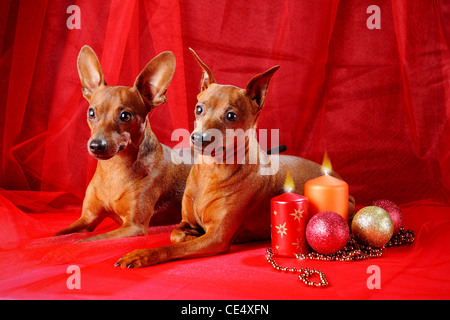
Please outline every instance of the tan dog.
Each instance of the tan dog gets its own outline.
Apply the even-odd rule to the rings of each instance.
[[[136,79],[133,87],[115,86],[107,86],[97,56],[89,46],[84,46],[79,53],[78,62],[78,70],[82,86],[83,95],[90,103],[87,116],[91,134],[88,144],[88,152],[98,160],[97,169],[86,191],[81,217],[67,228],[54,235],[61,235],[76,232],[91,232],[106,217],[110,217],[121,225],[117,230],[82,239],[86,241],[147,235],[150,219],[153,223],[179,223],[181,208],[181,201],[186,180],[191,166],[183,164],[177,165],[171,159],[180,155],[165,145],[160,144],[151,129],[147,116],[150,110],[166,101],[165,94],[175,71],[175,58],[172,52],[163,52],[150,61]],[[188,148],[184,152],[192,153]]]
[[[177,259],[207,256],[227,252],[232,243],[266,239],[270,239],[270,199],[282,193],[287,171],[290,171],[296,187],[295,193],[303,194],[304,182],[323,174],[321,166],[308,160],[292,156],[279,156],[279,169],[276,174],[268,175],[261,174],[262,169],[268,169],[276,157],[260,151],[254,135],[248,135],[245,142],[245,164],[211,161],[211,156],[203,154],[202,163],[194,165],[188,178],[182,202],[182,222],[172,231],[171,239],[174,244],[156,248],[136,250],[126,255],[117,262],[115,266],[128,267],[142,267]],[[264,103],[269,82],[278,65],[252,78],[244,89],[233,86],[216,84],[212,72],[192,51],[203,72],[201,83],[201,92],[198,96],[198,103],[196,107],[196,117],[197,127],[192,134],[192,147],[205,150],[211,142],[206,130],[217,129],[225,135],[227,129],[254,129]],[[220,155],[212,155],[216,159],[229,159],[235,156],[239,149],[231,146],[225,139],[222,144],[226,147]],[[353,212],[355,203],[353,197],[349,196],[349,213]],[[256,163],[250,164],[252,153],[257,155]],[[336,173],[332,172],[334,176],[339,177]]]

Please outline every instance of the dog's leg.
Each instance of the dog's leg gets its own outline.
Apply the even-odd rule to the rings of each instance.
[[[199,237],[189,241],[177,243],[170,245],[155,248],[135,250],[121,258],[115,265],[124,268],[136,268],[149,266],[168,261],[183,258],[192,258],[208,256],[220,254],[228,251],[230,240],[220,238],[211,231]]]
[[[153,197],[145,199],[148,206],[146,206],[145,211],[139,209],[138,200],[130,194],[130,196],[121,200],[131,205],[131,209],[117,216],[117,222],[122,225],[117,229],[101,234],[88,237],[79,241],[82,242],[102,240],[118,238],[133,237],[147,235],[149,222],[154,212],[154,207],[159,194],[155,193]]]
[[[235,215],[222,211],[221,213],[216,211],[214,216],[206,209],[203,216],[214,217],[214,221],[210,220],[206,227],[206,233],[191,240],[155,248],[136,250],[126,255],[119,260],[115,265],[124,268],[134,268],[150,266],[156,264],[178,259],[202,257],[224,253],[228,251],[234,235],[240,224]],[[212,210],[219,210],[213,206]],[[222,218],[227,216],[227,220]]]
[[[172,230],[170,239],[172,243],[176,243],[189,241],[199,237],[200,236],[204,234],[204,233],[203,229],[199,228],[195,228],[185,221],[182,221],[177,227]]]
[[[86,191],[86,195],[83,201],[81,217],[76,221],[64,229],[54,234],[53,236],[57,236],[74,233],[83,232],[91,232],[103,221],[106,216],[104,210],[103,203],[99,201],[97,196],[94,190],[93,183],[94,178],[89,185]]]
[[[117,229],[105,233],[92,236],[80,240],[77,242],[85,242],[102,240],[122,238],[140,236],[147,235],[148,231],[148,227],[140,224],[129,223],[125,223]]]
[[[193,240],[205,234],[205,231],[198,225],[196,220],[193,214],[194,210],[194,204],[191,196],[186,196],[193,191],[185,190],[182,201],[182,220],[177,227],[172,230],[170,238],[172,243],[186,242],[187,241]],[[189,185],[188,181],[186,185]]]
[[[98,224],[99,224],[103,221],[105,217],[99,212],[97,213],[90,210],[83,210],[82,216],[76,221],[66,228],[52,235],[57,236],[69,234],[73,233],[90,232],[94,230]]]

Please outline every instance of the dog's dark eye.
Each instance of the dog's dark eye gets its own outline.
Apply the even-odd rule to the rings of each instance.
[[[233,112],[229,112],[226,114],[226,118],[229,122],[233,122],[233,123],[237,121],[238,120],[238,116]]]
[[[132,116],[132,114],[130,112],[124,111],[122,112],[121,112],[120,116],[120,120],[124,122],[129,122],[131,120]]]
[[[195,109],[195,114],[199,116],[204,112],[202,111],[204,111],[202,106],[198,105],[197,105]]]
[[[88,110],[88,114],[87,114],[89,119],[92,120],[94,120],[96,116],[95,111],[93,108],[89,108]]]

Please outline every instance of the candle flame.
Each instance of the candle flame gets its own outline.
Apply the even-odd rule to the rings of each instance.
[[[322,169],[325,174],[329,174],[332,170],[331,160],[330,159],[328,155],[327,151],[325,151],[323,160],[322,165]]]
[[[284,185],[284,191],[286,192],[290,192],[294,191],[295,187],[292,177],[289,170],[287,170],[286,177]]]

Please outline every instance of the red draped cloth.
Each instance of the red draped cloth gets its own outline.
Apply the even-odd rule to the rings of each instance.
[[[450,298],[450,255],[446,245],[450,240],[450,76],[450,5],[444,0],[378,1],[379,11],[367,10],[375,1],[282,1],[212,1],[138,0],[120,1],[2,0],[0,4],[0,258],[0,298],[260,298],[271,299],[326,298]],[[276,65],[282,66],[272,79],[265,105],[259,120],[259,129],[279,129],[280,144],[287,145],[287,153],[320,162],[326,149],[336,170],[346,181],[360,208],[378,199],[391,199],[403,209],[405,227],[417,231],[414,245],[388,249],[381,259],[353,263],[309,262],[327,272],[330,288],[312,291],[290,275],[277,273],[265,262],[264,251],[269,242],[259,242],[232,247],[231,254],[208,258],[174,262],[140,270],[124,271],[113,268],[114,262],[122,255],[134,249],[168,244],[171,226],[150,228],[148,236],[81,244],[73,243],[83,235],[49,237],[79,217],[85,190],[95,169],[96,161],[86,151],[89,130],[86,121],[87,102],[82,96],[76,65],[78,51],[86,43],[98,54],[108,85],[131,85],[142,68],[160,51],[173,50],[177,60],[176,72],[168,91],[168,102],[153,110],[149,116],[153,131],[162,143],[173,146],[179,141],[171,141],[171,132],[178,128],[192,129],[201,71],[187,48],[192,47],[212,70],[218,83],[243,87],[252,76]],[[366,268],[376,263],[381,269],[381,289],[368,290]],[[68,289],[66,267],[77,264],[81,269],[82,289]],[[69,29],[73,11],[66,9],[71,5],[79,6],[79,29]],[[116,227],[115,223],[106,221],[95,231],[104,232]],[[286,264],[309,264],[291,259]],[[369,28],[376,18],[380,28]]]

